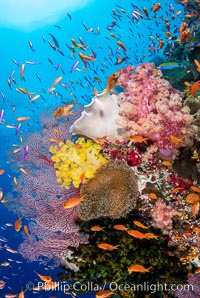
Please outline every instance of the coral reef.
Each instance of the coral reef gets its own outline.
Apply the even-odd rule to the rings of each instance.
[[[127,141],[131,136],[139,135],[150,139],[154,144],[163,156],[167,156],[172,158],[178,154],[177,149],[192,144],[193,139],[196,135],[197,131],[197,127],[193,123],[193,116],[191,115],[188,107],[182,105],[183,94],[179,91],[174,89],[168,82],[162,78],[162,73],[154,68],[153,64],[141,64],[134,70],[133,65],[119,70],[120,74],[120,84],[124,89],[124,93],[122,93],[119,100],[120,108],[120,114],[123,119],[116,122],[126,130],[126,137]]]
[[[121,129],[119,125],[116,124],[116,119],[120,119],[119,112],[119,107],[117,101],[117,95],[111,95],[108,93],[102,93],[95,96],[90,104],[85,106],[85,108],[80,118],[72,125],[71,129],[72,133],[85,136],[90,138],[94,140],[107,136],[111,139],[116,139],[120,134]]]
[[[52,160],[56,169],[56,173],[58,184],[59,182],[63,188],[69,189],[72,183],[74,187],[78,188],[81,183],[87,178],[92,178],[95,172],[99,167],[107,162],[101,153],[101,145],[97,144],[90,140],[86,140],[83,138],[78,138],[78,140],[74,143],[68,139],[66,143],[61,142],[56,146],[51,146],[50,151],[53,155]]]
[[[85,220],[89,220],[94,218],[105,217],[105,216],[115,218],[127,215],[126,214],[130,211],[135,208],[138,193],[137,178],[131,169],[122,161],[111,161],[104,165],[97,170],[93,179],[88,180],[81,188],[81,195],[85,200],[81,204],[78,209],[78,214],[81,219]]]
[[[78,249],[74,250],[73,259],[68,259],[79,267],[79,272],[64,272],[59,274],[59,279],[64,280],[68,279],[87,283],[92,278],[92,282],[101,286],[115,282],[122,286],[114,291],[114,295],[120,295],[116,297],[138,298],[151,297],[151,298],[167,294],[162,287],[156,287],[157,283],[164,284],[179,284],[186,280],[186,265],[182,265],[174,254],[174,248],[168,248],[166,237],[159,236],[159,231],[152,228],[148,231],[157,234],[159,239],[137,239],[129,235],[126,230],[122,231],[114,229],[114,225],[122,225],[129,229],[136,229],[142,233],[144,229],[134,226],[133,221],[138,220],[146,225],[147,223],[144,218],[140,216],[139,212],[134,210],[125,217],[118,219],[102,218],[89,221],[82,221],[78,220],[77,223],[83,233],[89,234],[89,245],[81,245]],[[141,264],[146,267],[151,267],[150,272],[145,274],[136,272],[128,275],[128,267],[133,264]],[[96,245],[103,242],[109,243],[113,245],[119,245],[117,250],[112,251],[103,251]],[[138,290],[134,291],[134,287],[124,289],[125,285],[142,285],[145,283],[150,285],[154,283],[155,287],[150,290],[147,286],[143,291]],[[98,232],[91,231],[91,227],[95,225],[103,227],[103,230]],[[151,290],[156,292],[151,295]],[[80,260],[81,258],[84,262]]]

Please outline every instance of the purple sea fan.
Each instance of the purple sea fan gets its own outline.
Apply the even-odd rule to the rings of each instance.
[[[188,278],[188,284],[182,285],[181,290],[179,284],[179,289],[172,291],[172,293],[175,297],[180,298],[200,298],[200,274],[195,274]]]
[[[28,227],[29,231],[29,235],[23,234],[25,240],[20,246],[19,251],[28,261],[40,260],[41,262],[53,260],[58,264],[64,262],[64,257],[69,247],[77,247],[82,243],[87,243],[88,236],[79,232],[79,228],[75,222],[77,218],[77,207],[68,209],[64,209],[64,203],[69,199],[73,197],[79,197],[79,190],[72,187],[68,190],[62,188],[57,181],[56,172],[49,152],[49,148],[52,144],[49,139],[56,138],[64,142],[71,137],[69,130],[72,120],[64,119],[58,122],[53,119],[51,114],[42,118],[44,126],[43,135],[37,132],[32,134],[24,141],[28,148],[28,153],[25,161],[20,155],[16,156],[18,160],[17,167],[23,167],[28,171],[29,175],[22,174],[17,178],[18,186],[14,191],[19,195],[9,205],[12,210],[19,216],[26,218],[29,222]],[[73,118],[76,118],[76,113]]]
[[[178,212],[174,210],[173,209],[171,206],[167,206],[163,200],[159,199],[160,200],[157,200],[153,209],[152,212],[153,223],[154,227],[159,228],[161,229],[164,234],[168,234],[172,228],[172,220],[173,216],[178,215]]]

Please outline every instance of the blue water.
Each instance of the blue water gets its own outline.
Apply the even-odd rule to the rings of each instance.
[[[157,56],[165,58],[162,51],[158,51],[158,38],[165,40],[166,45],[169,41],[165,37],[166,30],[163,18],[169,18],[172,32],[181,25],[183,17],[183,8],[173,1],[161,0],[162,8],[157,14],[158,18],[152,18],[153,14],[150,10],[152,1],[136,1],[132,2],[125,0],[113,1],[102,0],[93,2],[84,8],[75,10],[71,13],[72,19],[71,21],[66,11],[65,16],[54,24],[43,26],[41,28],[30,31],[23,31],[16,28],[8,28],[0,27],[0,34],[1,38],[0,49],[1,64],[0,71],[0,110],[4,109],[4,120],[0,127],[0,169],[4,169],[5,173],[0,176],[0,188],[4,191],[5,198],[12,190],[14,176],[18,177],[19,173],[13,172],[10,163],[12,158],[9,152],[15,148],[14,144],[19,144],[19,138],[14,129],[5,127],[8,125],[17,125],[16,118],[23,116],[31,117],[30,121],[22,123],[19,133],[22,137],[40,128],[38,121],[43,110],[59,107],[77,100],[82,106],[92,99],[94,86],[100,91],[106,87],[107,77],[120,68],[130,64],[137,65],[138,63],[151,61]],[[15,232],[14,228],[4,225],[8,223],[14,223],[18,217],[6,209],[6,203],[0,203],[0,237],[6,238],[8,242],[1,242],[0,263],[7,261],[11,264],[7,267],[0,266],[0,280],[6,281],[6,286],[0,292],[0,297],[4,297],[8,293],[19,293],[21,289],[25,289],[28,282],[37,283],[39,280],[34,271],[39,272],[44,275],[50,275],[57,281],[57,274],[61,269],[50,269],[35,262],[29,263],[20,254],[13,254],[5,250],[6,245],[16,250],[22,239],[21,234]],[[80,36],[89,47],[86,53],[96,52],[97,58],[95,62],[89,62],[88,71],[83,71],[84,66],[78,55],[80,50],[76,49],[75,55],[71,56],[66,44],[72,45],[71,41],[72,37],[79,43]],[[127,59],[122,64],[114,65],[118,56],[125,56],[121,48],[116,56],[117,47],[116,39],[110,36],[110,32],[107,27],[111,25],[113,21],[117,22],[112,31],[127,48]],[[57,86],[58,96],[52,96],[46,91],[57,76],[63,76],[62,82],[70,85],[65,89],[61,86]],[[54,293],[36,292],[27,292],[24,297],[67,297],[62,291]],[[20,94],[15,90],[20,87],[44,96],[31,103],[26,95]],[[142,5],[147,8],[151,17],[148,21],[146,17],[133,20],[131,16],[137,5],[143,16]],[[25,82],[20,80],[19,67],[14,63],[13,58],[21,65],[27,61],[40,62],[36,65],[25,64]],[[60,49],[65,56],[54,51],[49,45],[47,40],[53,41],[48,32],[54,35],[59,43]],[[182,11],[174,20],[170,20],[171,13],[168,6],[171,2],[175,8],[175,12]],[[17,84],[12,83],[12,91],[6,82],[13,70]],[[70,69],[76,60],[80,60],[78,67],[80,71],[75,70],[70,74]],[[88,28],[94,28],[88,33],[83,25],[84,22]],[[93,81],[94,77],[101,78],[101,83]],[[148,48],[152,43],[155,49],[149,52]],[[33,43],[34,53],[30,47],[28,41]],[[48,60],[49,58],[53,63],[53,67]],[[94,297],[91,293],[87,297]],[[126,11],[120,11],[121,7]],[[41,78],[40,82],[36,74]],[[43,35],[46,41],[42,40]]]

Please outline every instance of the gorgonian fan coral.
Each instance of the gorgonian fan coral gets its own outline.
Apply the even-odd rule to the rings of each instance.
[[[64,209],[64,203],[69,199],[73,197],[78,197],[80,190],[73,187],[69,190],[63,189],[57,181],[54,165],[49,152],[49,147],[58,139],[64,142],[71,137],[69,129],[76,116],[76,115],[61,122],[54,120],[51,115],[47,115],[42,118],[43,128],[41,135],[39,132],[31,134],[24,142],[28,147],[27,157],[24,161],[22,152],[15,153],[18,160],[17,166],[22,167],[28,172],[22,174],[17,180],[16,190],[13,190],[19,194],[10,204],[12,210],[20,216],[29,220],[29,236],[24,234],[25,241],[20,245],[19,252],[27,259],[31,261],[38,260],[47,262],[52,259],[57,263],[63,263],[64,257],[69,247],[77,247],[82,243],[87,243],[88,235],[81,234],[78,227],[75,222],[77,218],[77,207],[69,209]]]
[[[78,138],[78,140],[74,143],[68,139],[66,143],[61,142],[56,146],[51,147],[49,151],[53,154],[52,159],[53,163],[54,161],[54,166],[57,170],[56,171],[57,180],[64,188],[69,189],[72,183],[74,187],[78,188],[81,183],[86,178],[92,178],[95,172],[99,167],[107,162],[101,153],[101,145],[97,144],[90,140],[86,140],[83,138]]]
[[[137,178],[131,169],[127,166],[125,162],[121,161],[111,161],[106,164],[100,167],[96,172],[94,178],[90,179],[82,186],[81,191],[81,196],[85,199],[80,205],[78,209],[78,213],[79,217],[83,220],[88,220],[101,217],[105,217],[118,218],[126,215],[130,211],[135,208],[138,193]]]
[[[173,88],[169,83],[169,82],[162,78],[162,73],[154,68],[154,64],[141,64],[135,70],[132,65],[119,70],[120,76],[119,83],[124,89],[124,93],[121,93],[119,101],[120,107],[120,115],[122,116],[122,120],[118,120],[118,124],[126,129],[125,139],[129,139],[130,136],[138,135],[149,138],[163,155],[171,157],[177,154],[177,148],[183,147],[192,144],[192,141],[197,132],[197,127],[193,123],[193,118],[188,107],[182,105],[183,93]]]

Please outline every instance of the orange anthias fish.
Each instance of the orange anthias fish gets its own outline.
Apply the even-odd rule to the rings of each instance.
[[[40,274],[35,271],[34,271],[38,276],[41,280],[48,283],[52,281],[52,277],[50,276],[45,276]]]
[[[79,204],[81,204],[79,203],[85,200],[81,197],[79,198],[72,198],[65,202],[64,205],[64,209],[67,209],[72,208]]]
[[[15,253],[13,254],[18,253],[18,251],[8,247],[5,249],[11,253]]]
[[[144,225],[140,222],[135,220],[136,221],[133,221],[134,224],[139,227],[143,229],[149,229],[149,227]]]
[[[144,138],[143,136],[136,135],[134,136],[130,136],[129,139],[130,141],[138,143],[143,143],[143,141],[146,145],[147,143],[148,138]]]
[[[99,242],[98,247],[104,250],[112,251],[113,250],[118,249],[118,246],[120,245],[116,245],[114,246],[110,244],[106,243],[100,243]]]
[[[193,216],[196,217],[198,215],[200,207],[200,203],[198,202],[197,202],[193,204],[191,210]]]
[[[119,225],[114,225],[113,228],[117,230],[123,231],[127,231],[128,229],[128,228],[121,224],[117,224]]]
[[[33,93],[35,92],[30,92],[25,89],[21,87],[18,89],[23,93],[27,95],[35,94]]]
[[[136,264],[134,265],[132,265],[129,267],[128,268],[129,273],[133,272],[137,272],[144,273],[149,272],[149,271],[151,268],[152,267],[148,268],[146,268],[142,265]]]
[[[96,298],[105,298],[110,296],[114,294],[112,291],[108,290],[101,290],[97,293],[96,294]]]
[[[144,239],[145,237],[146,236],[142,233],[136,230],[129,230],[128,233],[130,236],[140,239]]]
[[[196,186],[192,185],[191,187],[190,185],[190,189],[198,193],[200,193],[200,188]]]
[[[121,41],[117,41],[117,45],[120,45],[118,46],[122,48],[124,52],[127,52],[127,50],[123,43]]]
[[[197,81],[191,85],[190,83],[186,82],[185,81],[185,85],[186,85],[188,89],[187,90],[187,94],[189,97],[190,95],[193,100],[196,94],[200,89],[200,81]]]
[[[73,107],[73,104],[71,104],[69,105],[64,107],[60,107],[57,109],[56,110],[53,115],[54,118],[58,118],[62,116],[67,116],[73,113],[73,112],[69,110]]]
[[[149,193],[149,197],[152,199],[157,199],[157,195],[154,193]]]
[[[6,171],[2,169],[1,169],[0,171],[0,175],[1,175]]]
[[[30,120],[30,117],[20,117],[16,118],[16,121],[20,122],[24,122],[25,121]]]
[[[161,4],[160,3],[156,3],[152,8],[151,10],[154,12],[156,12],[161,8]]]
[[[170,138],[171,142],[175,144],[184,143],[183,139],[177,137],[173,135],[170,135]]]
[[[24,295],[25,291],[21,290],[21,291],[18,296],[18,298],[24,298]]]
[[[63,78],[64,77],[60,76],[56,78],[53,82],[51,86],[52,87],[53,87],[60,82]]]
[[[169,161],[162,161],[162,165],[169,167],[173,166],[171,165],[173,164]]]
[[[94,232],[99,231],[103,231],[103,227],[97,226],[93,226],[89,229],[92,231],[96,231]]]
[[[197,67],[197,71],[200,72],[200,62],[198,60],[194,59],[194,62]]]
[[[110,76],[108,77],[106,89],[106,93],[108,93],[114,89],[114,88],[117,84],[119,76],[119,74],[120,73],[116,72],[114,73]]]
[[[22,226],[22,222],[21,218],[18,218],[15,222],[14,227],[15,225],[15,231],[18,232],[19,232]]]
[[[24,231],[29,238],[30,235],[29,230],[27,226],[25,224],[24,227]]]
[[[144,235],[146,239],[156,239],[157,241],[158,237],[159,236],[157,236],[152,233],[145,233]]]

